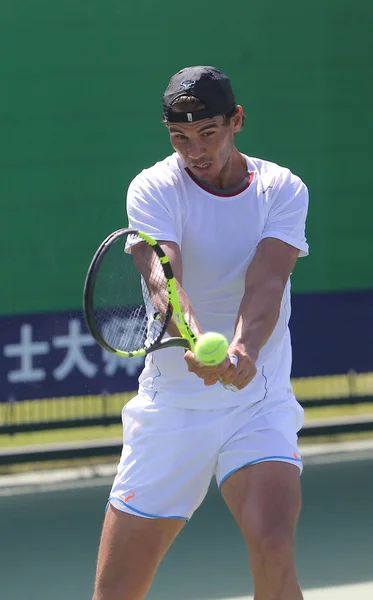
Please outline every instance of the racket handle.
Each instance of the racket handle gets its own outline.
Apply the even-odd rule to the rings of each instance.
[[[233,384],[223,384],[223,386],[224,388],[233,392],[235,392],[239,391],[237,387]],[[238,357],[235,355],[233,354],[229,355],[229,356],[231,363],[237,366],[238,362]]]

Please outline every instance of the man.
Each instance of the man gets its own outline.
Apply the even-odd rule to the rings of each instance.
[[[238,356],[237,367],[227,358],[219,367],[203,367],[189,350],[170,349],[150,354],[139,380],[139,394],[123,408],[124,440],[123,451],[106,512],[99,554],[94,600],[140,600],[146,596],[158,567],[169,546],[202,501],[214,474],[224,499],[240,527],[248,547],[256,600],[301,600],[294,562],[294,536],[301,503],[300,474],[302,465],[297,446],[297,434],[303,423],[303,410],[295,399],[290,385],[291,348],[288,324],[290,313],[290,275],[298,257],[309,253],[304,231],[309,197],[304,183],[286,168],[241,154],[235,146],[235,136],[243,126],[244,116],[241,106],[237,105],[228,77],[213,67],[198,66],[184,69],[173,76],[163,97],[164,118],[175,153],[138,175],[128,188],[127,207],[130,227],[139,228],[157,239],[170,259],[176,279],[183,291],[183,307],[195,332],[219,331],[231,340],[228,353]],[[146,250],[141,243],[131,248],[135,259]],[[237,385],[239,392],[227,391],[217,380]]]

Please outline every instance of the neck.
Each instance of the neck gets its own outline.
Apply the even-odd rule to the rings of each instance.
[[[206,183],[219,189],[231,189],[239,185],[244,180],[247,175],[247,164],[243,155],[234,147],[222,169],[214,180],[207,182]]]

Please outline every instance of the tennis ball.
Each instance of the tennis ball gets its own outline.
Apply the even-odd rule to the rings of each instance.
[[[198,337],[194,351],[196,357],[201,364],[208,366],[213,366],[222,363],[226,357],[227,352],[229,345],[225,336],[219,333],[213,332],[209,332]]]

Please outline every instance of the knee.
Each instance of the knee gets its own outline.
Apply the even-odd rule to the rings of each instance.
[[[293,532],[288,528],[279,526],[279,527],[269,529],[265,528],[257,530],[256,533],[245,536],[251,559],[255,562],[259,560],[261,562],[269,563],[273,566],[289,565],[293,563],[294,549],[294,539]]]

